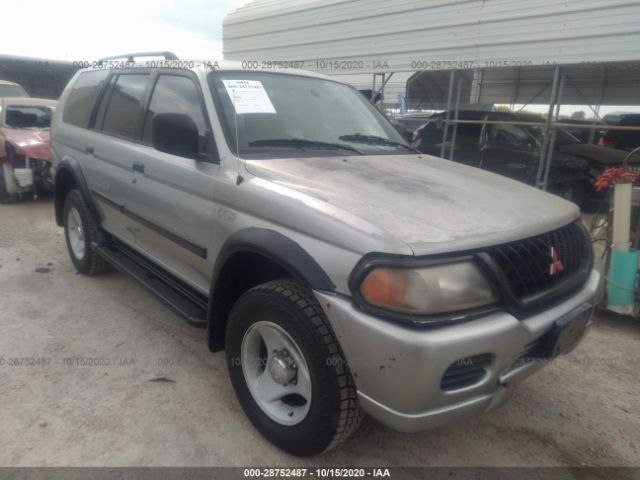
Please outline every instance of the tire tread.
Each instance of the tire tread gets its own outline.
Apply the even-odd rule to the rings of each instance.
[[[322,339],[335,361],[331,362],[333,366],[339,387],[339,397],[341,402],[337,428],[334,437],[324,451],[329,451],[345,440],[358,429],[364,416],[358,401],[356,388],[349,370],[344,359],[344,355],[335,334],[322,309],[309,289],[294,280],[287,279],[268,282],[255,287],[249,291],[264,291],[279,295],[297,306],[305,315],[316,332]]]

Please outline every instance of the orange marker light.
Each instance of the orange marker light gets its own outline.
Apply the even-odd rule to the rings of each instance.
[[[403,304],[407,291],[407,280],[405,275],[402,271],[385,268],[378,268],[369,273],[361,285],[361,292],[365,300],[370,303],[375,305],[384,306],[388,305],[395,306],[399,306]]]

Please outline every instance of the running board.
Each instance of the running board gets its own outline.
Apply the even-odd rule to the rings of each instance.
[[[184,318],[189,325],[198,328],[206,328],[207,300],[204,296],[154,264],[133,250],[118,242],[94,246],[96,252],[117,269],[131,276],[145,287],[161,301],[179,315]]]

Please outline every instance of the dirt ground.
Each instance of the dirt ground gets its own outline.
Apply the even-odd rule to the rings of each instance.
[[[587,339],[571,354],[556,361],[515,390],[509,403],[497,411],[442,428],[416,434],[395,433],[369,418],[348,442],[323,456],[308,460],[290,457],[264,441],[247,420],[235,398],[226,371],[223,354],[212,354],[207,350],[204,331],[191,329],[127,276],[115,273],[93,279],[76,274],[68,257],[62,230],[54,224],[52,200],[25,201],[0,207],[0,466],[418,466],[640,466],[640,322],[599,314]]]

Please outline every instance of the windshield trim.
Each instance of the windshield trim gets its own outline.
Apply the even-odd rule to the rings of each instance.
[[[223,70],[211,71],[207,76],[207,82],[210,93],[213,99],[216,115],[223,132],[224,139],[230,152],[235,156],[239,158],[256,159],[254,155],[260,155],[260,158],[280,158],[274,157],[258,150],[240,155],[233,140],[231,132],[232,125],[228,124],[225,117],[221,99],[214,83],[215,78],[224,75],[238,73],[244,74],[249,73],[268,75],[285,76],[331,82],[351,89],[361,101],[368,102],[360,92],[352,86],[330,78],[317,77],[296,73],[288,73],[254,70],[232,69],[234,70]],[[354,152],[345,152],[341,155],[327,150],[314,150],[312,155],[291,155],[292,149],[282,149],[283,157],[292,158],[303,156],[305,158],[312,158],[316,156],[344,157],[353,156],[359,156]],[[401,149],[392,151],[380,149],[376,151],[364,152],[363,155],[372,156],[395,154],[396,155],[415,155],[418,154],[409,150]],[[379,114],[395,131],[395,127],[383,113],[378,111]],[[297,153],[311,153],[299,149]],[[271,147],[269,153],[274,152],[275,148]],[[315,153],[321,153],[321,155],[315,155]]]

